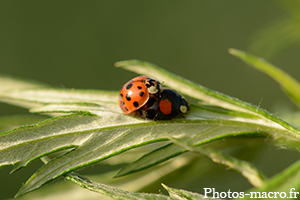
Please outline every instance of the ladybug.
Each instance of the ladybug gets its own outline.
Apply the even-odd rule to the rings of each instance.
[[[138,111],[139,109],[143,110],[147,110],[147,108],[151,107],[159,98],[162,91],[162,87],[159,81],[156,80],[147,76],[141,76],[134,78],[127,82],[123,87],[120,92],[119,97],[119,105],[122,111],[126,114],[135,114],[137,115],[143,113]]]
[[[159,120],[169,120],[173,118],[174,118],[180,114],[184,114],[189,111],[189,106],[185,99],[179,94],[175,91],[170,89],[163,89],[161,96],[155,104],[150,108],[146,111],[146,116],[148,119]]]

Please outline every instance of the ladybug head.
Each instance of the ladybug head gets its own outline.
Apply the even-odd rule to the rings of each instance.
[[[162,88],[161,84],[158,80],[151,78],[148,77],[145,82],[147,89],[150,94],[160,94],[162,92]]]

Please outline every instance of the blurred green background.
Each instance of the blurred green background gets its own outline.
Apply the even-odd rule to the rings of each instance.
[[[159,1],[115,1],[80,1],[74,0],[56,1],[21,1],[1,0],[0,5],[0,73],[43,82],[56,87],[92,89],[119,90],[123,84],[136,75],[113,67],[114,62],[127,59],[138,59],[154,63],[174,73],[210,88],[260,106],[273,112],[277,112],[276,107],[279,103],[296,109],[285,96],[276,83],[265,75],[255,70],[226,52],[231,47],[247,51],[255,40],[259,31],[288,15],[276,1],[267,0],[263,1],[257,0],[245,1],[235,0],[211,1],[199,0],[181,1],[177,0]],[[0,198],[13,197],[22,184],[41,164],[37,161],[23,169],[9,176],[10,166],[0,168]],[[300,80],[299,55],[300,51],[299,46],[295,45],[268,59],[274,64]],[[0,103],[1,116],[28,113],[27,110]],[[282,153],[288,165],[295,160],[298,154]],[[269,53],[253,49],[249,52],[264,58]],[[282,169],[274,167],[275,173]],[[273,162],[279,157],[275,156]]]

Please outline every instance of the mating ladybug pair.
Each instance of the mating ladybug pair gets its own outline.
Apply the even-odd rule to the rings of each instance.
[[[147,119],[160,120],[169,120],[179,115],[185,113],[190,109],[185,99],[179,94],[175,91],[170,89],[162,89],[161,83],[155,79],[144,76],[139,76],[131,80],[124,85],[120,92],[119,99],[119,103],[120,107],[124,113],[140,117]]]

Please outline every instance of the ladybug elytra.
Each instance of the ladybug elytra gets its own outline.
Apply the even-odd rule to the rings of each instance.
[[[161,92],[162,91],[160,82],[152,78],[150,78],[146,76],[140,76],[135,78],[134,78],[126,83],[121,90],[119,96],[119,105],[122,110],[125,114],[130,114],[140,109],[147,109],[147,107],[151,107],[156,101],[159,97]]]

